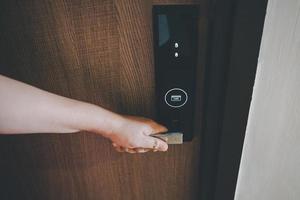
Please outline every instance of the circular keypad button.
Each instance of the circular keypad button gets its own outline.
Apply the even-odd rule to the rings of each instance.
[[[186,103],[188,99],[188,97],[187,92],[180,88],[173,88],[169,90],[168,90],[165,95],[165,101],[167,105],[174,108],[178,108],[184,106]]]

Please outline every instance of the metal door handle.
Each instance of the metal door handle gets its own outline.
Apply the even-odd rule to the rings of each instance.
[[[182,144],[183,142],[183,133],[179,132],[166,132],[168,133],[163,133],[152,135],[152,136],[160,139],[164,141],[168,144]]]

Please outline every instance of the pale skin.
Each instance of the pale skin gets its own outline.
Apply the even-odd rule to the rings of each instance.
[[[152,137],[151,135],[166,132],[167,128],[147,118],[132,116],[124,116],[110,111],[96,105],[75,100],[57,95],[9,78],[1,75],[0,76],[0,134],[4,134],[57,133],[64,134],[85,131],[98,134],[111,140],[114,148],[119,152],[138,153],[143,153],[151,150],[156,151],[167,151],[168,147],[167,143],[157,138]]]

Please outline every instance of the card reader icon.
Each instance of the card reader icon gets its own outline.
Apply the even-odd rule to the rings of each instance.
[[[174,102],[180,102],[182,98],[181,95],[171,95],[171,101]]]

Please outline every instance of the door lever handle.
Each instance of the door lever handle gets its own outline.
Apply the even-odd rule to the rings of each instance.
[[[168,132],[166,133],[161,133],[152,135],[152,136],[160,139],[164,141],[168,144],[182,144],[183,142],[183,133],[179,132]]]

